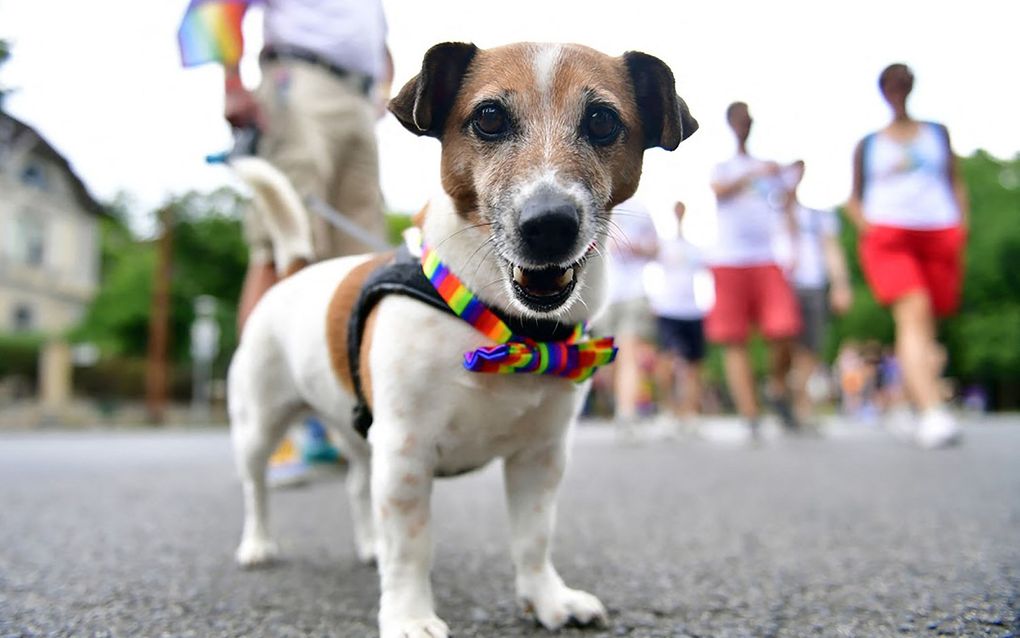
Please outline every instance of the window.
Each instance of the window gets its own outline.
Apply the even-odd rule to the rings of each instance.
[[[36,163],[30,163],[22,170],[21,177],[21,182],[27,185],[44,191],[48,190],[49,186],[46,171],[43,165]]]
[[[42,267],[45,262],[45,227],[42,219],[34,211],[28,210],[21,213],[16,220],[15,231],[13,235],[13,247],[15,256],[20,262],[33,267]]]
[[[32,308],[26,305],[22,304],[15,307],[13,313],[13,325],[14,331],[25,332],[33,330],[34,326],[34,320]]]

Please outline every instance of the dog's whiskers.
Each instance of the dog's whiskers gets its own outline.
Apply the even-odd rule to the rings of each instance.
[[[481,245],[472,253],[472,257],[483,247],[487,247],[488,249],[486,253],[479,261],[472,276],[477,277],[479,271],[486,260],[493,256],[495,252],[494,246],[495,242],[491,241],[491,237]],[[471,259],[469,257],[467,264],[469,264]]]
[[[475,272],[476,276],[478,270],[484,262],[486,258],[491,255],[491,245],[493,241],[493,237],[491,235],[475,248],[464,263],[465,270],[469,265],[470,263],[482,248],[488,247],[490,249],[488,253],[485,254],[479,262]]]
[[[480,291],[484,290],[496,284],[500,284],[504,281],[501,279],[497,279],[493,281],[480,287],[479,290]]]
[[[446,242],[456,236],[464,232],[493,225],[491,222],[480,222],[482,223],[473,224],[460,229],[452,233],[440,241],[434,248],[438,248]]]

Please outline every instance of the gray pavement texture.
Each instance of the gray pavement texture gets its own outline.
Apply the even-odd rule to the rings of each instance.
[[[721,440],[617,442],[607,427],[581,426],[560,501],[555,559],[567,582],[598,594],[611,612],[607,629],[565,629],[565,637],[798,636],[1020,636],[1020,418],[970,425],[963,447],[923,453],[877,432],[812,439],[774,438],[759,447]],[[232,565],[232,553],[240,533],[241,505],[225,429],[160,431],[0,433],[0,636],[375,636],[378,587],[374,570],[355,562],[343,488],[337,479],[272,494],[273,525],[287,558],[273,568],[244,572]],[[433,581],[439,612],[458,637],[550,636],[519,611],[514,603],[500,471],[495,464],[482,472],[438,483],[433,505],[437,547]]]

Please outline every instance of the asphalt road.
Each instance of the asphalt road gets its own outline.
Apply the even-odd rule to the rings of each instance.
[[[555,559],[567,582],[597,593],[610,610],[611,626],[600,630],[565,630],[562,636],[1020,636],[1020,418],[970,425],[963,447],[923,453],[879,433],[846,426],[824,439],[772,439],[757,449],[740,441],[740,432],[719,424],[707,440],[619,444],[603,426],[581,427],[560,504]],[[243,573],[231,563],[242,517],[225,429],[65,433],[0,433],[0,636],[374,636],[378,588],[374,570],[355,563],[343,489],[336,479],[272,495],[274,526],[287,559],[273,568]],[[518,611],[513,599],[500,473],[495,465],[479,473],[439,483],[433,504],[437,544],[434,586],[439,611],[458,637],[549,636]]]

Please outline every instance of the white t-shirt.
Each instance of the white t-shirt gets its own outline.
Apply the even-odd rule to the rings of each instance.
[[[927,230],[948,228],[960,224],[961,215],[948,176],[949,155],[945,139],[938,125],[922,122],[914,139],[906,142],[896,141],[882,131],[873,135],[864,148],[864,173],[863,214],[868,223],[911,229]]]
[[[658,242],[658,235],[648,209],[636,199],[632,198],[613,208],[608,243],[611,256],[609,274],[609,302],[613,303],[645,297],[643,277],[645,267],[653,260],[648,257],[633,253],[635,249],[642,248],[655,250]]]
[[[717,200],[717,235],[716,244],[711,254],[711,264],[718,266],[748,266],[774,263],[773,243],[774,229],[782,209],[782,200],[786,189],[779,175],[757,178],[742,191],[724,200]],[[732,183],[750,173],[762,170],[767,162],[745,155],[738,155],[715,166],[711,179],[713,183]]]
[[[789,279],[796,288],[805,289],[820,289],[826,286],[828,279],[823,247],[825,238],[838,237],[840,225],[836,213],[832,210],[821,210],[809,208],[798,204],[795,208],[797,226],[796,251],[796,259],[793,270],[789,274]],[[788,230],[784,224],[777,236],[777,240],[774,248],[778,263],[788,266],[794,257],[793,249]]]
[[[701,319],[705,313],[698,305],[695,292],[695,279],[705,268],[704,257],[700,249],[680,237],[661,241],[657,263],[658,276],[654,278],[656,286],[650,286],[648,292],[651,307],[657,316],[675,319]]]
[[[314,52],[341,68],[378,79],[382,77],[386,68],[385,51],[387,24],[380,0],[266,0],[264,8],[264,40],[266,45],[292,46]]]

